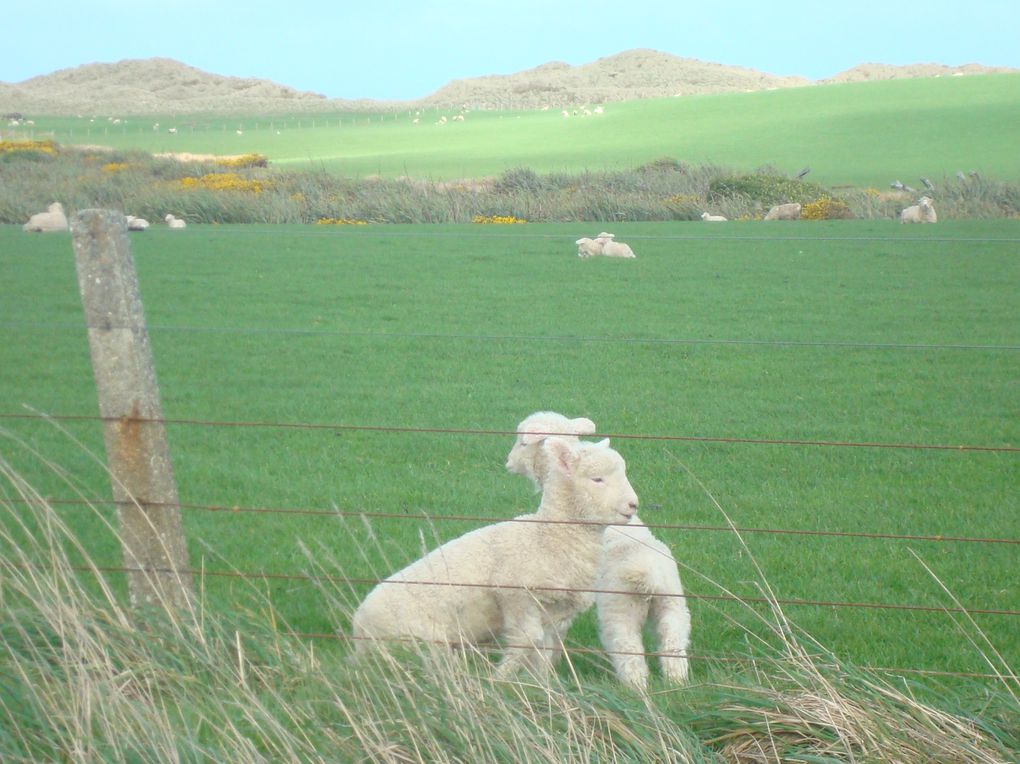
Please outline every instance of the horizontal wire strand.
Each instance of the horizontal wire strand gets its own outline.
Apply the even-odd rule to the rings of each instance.
[[[327,336],[388,339],[424,339],[493,342],[499,341],[624,344],[754,346],[897,350],[939,350],[1020,351],[1020,344],[916,343],[882,343],[832,340],[736,339],[714,338],[613,337],[597,336],[484,334],[425,332],[381,332],[317,329],[293,327],[202,327],[157,324],[147,326],[148,331],[156,332],[248,334],[276,334],[286,336]],[[78,323],[36,322],[7,322],[0,322],[0,327],[15,329],[52,329],[77,330],[93,328],[106,329],[115,328],[110,326],[92,327]]]
[[[618,433],[593,433],[590,437],[623,440],[635,440],[753,445],[801,446],[970,452],[1009,453],[1020,453],[1020,446],[996,446],[968,444],[935,444],[797,439],[775,439],[740,437],[667,435]],[[188,418],[155,418],[137,417],[131,421],[143,424],[237,428],[259,428],[361,432],[467,435],[488,436],[515,436],[521,433],[515,430],[495,430],[491,429],[326,423],[277,422],[267,421],[223,421]],[[96,415],[45,414],[12,413],[0,413],[0,420],[34,420],[118,422],[121,418]],[[563,433],[531,433],[535,434],[558,435]]]
[[[167,568],[133,568],[125,566],[71,566],[76,571],[126,574],[133,573],[185,575],[241,579],[245,581],[259,580],[272,581],[319,581],[336,584],[355,585],[385,585],[455,587],[503,590],[622,595],[634,596],[635,592],[618,590],[466,582],[414,581],[389,581],[382,579],[293,573],[193,570],[175,570]],[[895,611],[919,613],[949,613],[1015,617],[1020,616],[1020,610],[909,605],[890,603],[873,603],[758,597],[741,597],[734,595],[715,595],[685,593],[681,594],[673,593],[648,593],[639,596],[719,602],[737,602],[743,604],[755,604]]]
[[[382,512],[355,510],[342,510],[337,508],[257,507],[192,503],[144,502],[144,506],[230,514],[239,513],[268,514],[376,519],[389,519],[436,522],[471,522],[488,523],[501,522],[585,525],[583,521],[531,519],[513,517],[419,513]],[[959,536],[944,534],[906,534],[798,529],[733,526],[719,526],[641,522],[650,530],[666,530],[704,532],[747,533],[770,535],[778,535],[928,542],[1020,545],[1020,539]],[[137,505],[133,502],[118,502],[114,500],[97,500],[48,498],[48,503],[54,506]],[[14,500],[13,503],[27,503],[28,500]]]

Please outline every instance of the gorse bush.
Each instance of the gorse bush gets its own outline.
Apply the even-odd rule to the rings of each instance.
[[[777,204],[797,202],[805,204],[829,194],[829,190],[819,184],[792,179],[769,172],[755,174],[720,178],[712,182],[709,187],[709,198],[716,202],[743,196],[767,208]]]
[[[850,219],[854,216],[846,202],[826,196],[822,196],[814,201],[802,206],[801,219],[812,220]]]
[[[199,162],[186,162],[135,152],[64,149],[50,142],[4,142],[0,147],[0,223],[20,224],[52,202],[60,200],[69,214],[88,207],[109,207],[152,220],[160,220],[169,212],[196,223],[315,223],[320,220],[356,220],[371,223],[469,223],[478,218],[511,218],[533,222],[695,221],[707,210],[734,220],[759,219],[771,205],[786,202],[820,205],[803,216],[824,219],[847,217],[896,219],[900,210],[917,200],[901,192],[841,190],[837,193],[818,184],[784,177],[770,167],[742,176],[720,166],[692,166],[667,156],[632,170],[540,174],[529,168],[510,168],[496,178],[436,183],[418,179],[348,178],[322,171],[291,171],[269,167],[264,156],[256,154]],[[940,218],[1020,216],[1020,185],[971,178],[939,182],[933,196]]]

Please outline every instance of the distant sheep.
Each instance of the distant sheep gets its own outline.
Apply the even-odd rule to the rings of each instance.
[[[800,218],[802,208],[800,203],[789,203],[772,206],[764,218],[765,221],[783,220],[796,220]]]
[[[614,240],[614,234],[603,232],[594,239],[583,237],[575,242],[578,247],[578,256],[584,258],[596,256],[603,256],[621,258],[635,258],[636,256],[628,244]]]
[[[129,215],[127,215],[126,218],[128,231],[145,231],[150,227],[150,223],[144,219]]]
[[[719,215],[712,215],[707,212],[703,212],[701,216],[701,220],[708,222],[723,222],[728,221],[726,217]]]
[[[562,639],[572,619],[591,604],[590,590],[594,587],[606,526],[628,521],[638,507],[638,498],[627,479],[624,459],[604,441],[584,444],[552,436],[543,443],[545,478],[538,512],[480,528],[446,543],[378,584],[355,611],[351,627],[359,649],[367,648],[371,640],[411,638],[434,642],[477,645],[500,638],[506,645],[499,672],[500,676],[523,667],[542,677],[553,667],[550,658],[562,651]]]
[[[900,223],[937,223],[937,215],[932,205],[932,201],[928,196],[923,196],[919,199],[918,204],[905,208],[900,215]]]
[[[184,229],[187,224],[183,219],[176,218],[173,214],[168,213],[164,219],[167,225],[171,229]]]
[[[582,258],[597,256],[602,254],[602,245],[601,240],[583,237],[574,242],[578,247],[578,256]]]
[[[45,212],[33,214],[23,226],[23,230],[29,232],[56,232],[68,230],[69,224],[62,204],[54,201]]]

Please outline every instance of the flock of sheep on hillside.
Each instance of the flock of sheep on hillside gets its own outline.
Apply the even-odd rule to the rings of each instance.
[[[533,414],[520,423],[505,468],[530,479],[542,495],[537,511],[475,530],[445,543],[378,584],[353,613],[352,632],[358,651],[370,650],[376,640],[420,640],[430,645],[477,646],[500,641],[503,653],[496,674],[506,677],[522,670],[540,678],[548,675],[564,651],[563,640],[574,618],[595,606],[600,636],[620,681],[639,691],[646,690],[650,673],[641,636],[647,620],[656,634],[662,676],[677,683],[687,680],[690,617],[673,553],[637,518],[638,497],[627,478],[625,461],[607,440],[583,442],[579,436],[595,434],[595,424],[587,418],[570,419],[558,413],[544,411]]]

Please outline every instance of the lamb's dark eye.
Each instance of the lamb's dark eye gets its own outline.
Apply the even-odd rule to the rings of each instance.
[[[604,482],[604,478],[600,477],[594,477],[593,476],[592,481],[596,483],[602,483]]]

